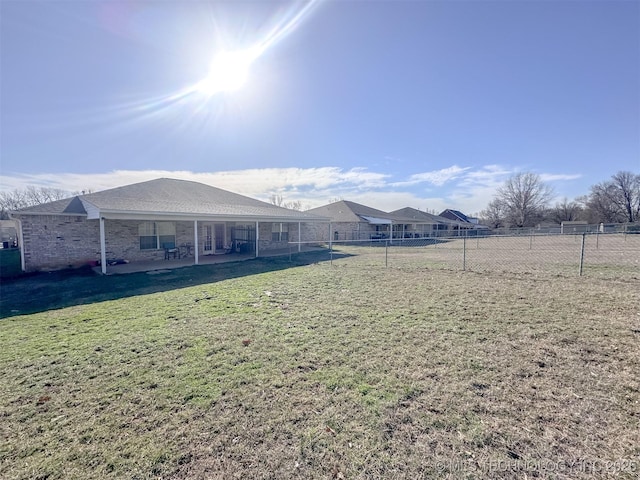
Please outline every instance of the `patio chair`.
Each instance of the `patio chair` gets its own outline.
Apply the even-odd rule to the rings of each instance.
[[[180,250],[180,256],[190,257],[192,254],[192,244],[188,242],[187,243],[183,243],[179,246]]]
[[[179,257],[180,259],[180,249],[176,247],[175,243],[171,242],[172,243],[165,243],[162,245],[164,249],[165,253],[165,257],[164,255],[165,261],[169,259],[172,254],[174,259]]]

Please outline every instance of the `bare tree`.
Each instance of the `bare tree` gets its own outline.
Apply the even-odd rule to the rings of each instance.
[[[612,176],[611,180],[600,183],[591,187],[591,191],[586,202],[593,218],[599,222],[632,222],[640,220],[640,174],[635,174],[628,171],[621,171]]]
[[[561,223],[565,221],[575,221],[583,214],[583,207],[576,201],[569,201],[566,197],[560,202],[556,203],[554,207],[550,209],[548,216],[549,219],[557,223]]]
[[[42,187],[28,186],[23,189],[15,189],[12,191],[0,191],[0,217],[4,218],[8,218],[8,212],[10,211],[63,199],[68,197],[69,193],[61,189],[50,187]]]
[[[533,226],[542,216],[543,212],[553,196],[553,189],[544,183],[541,179],[539,175],[529,172],[516,174],[507,180],[503,186],[499,188],[494,199],[505,213],[505,221],[509,226],[522,227]]]
[[[498,199],[494,199],[488,204],[486,209],[480,212],[480,222],[484,225],[488,226],[491,228],[499,228],[505,226],[505,222],[506,212],[503,203]]]
[[[50,202],[62,199],[68,196],[69,193],[61,189],[50,187],[44,187],[26,186],[25,193],[29,205],[36,205]]]
[[[282,206],[289,209],[300,211],[302,211],[304,208],[302,201],[298,200],[294,201],[292,201],[284,202]]]
[[[612,182],[618,191],[617,200],[618,207],[625,212],[628,222],[633,222],[639,220],[640,214],[640,174],[635,174],[628,171],[621,171],[612,176]]]
[[[277,206],[282,206],[284,200],[282,196],[283,195],[273,194],[272,194],[269,199],[269,202],[274,205]]]
[[[0,191],[0,209],[3,213],[10,211],[19,209],[28,206],[24,190],[15,189],[12,191]]]
[[[294,201],[284,201],[284,198],[280,195],[276,194],[272,194],[269,199],[269,202],[274,205],[281,207],[299,211],[303,210],[303,205],[301,200]]]

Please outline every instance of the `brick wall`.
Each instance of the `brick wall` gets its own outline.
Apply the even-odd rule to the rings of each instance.
[[[25,216],[15,216],[22,221],[23,242],[21,246],[25,260],[25,268],[27,272],[75,267],[85,265],[100,258],[99,225],[97,220],[87,220],[83,217],[77,216]]]
[[[25,258],[25,268],[27,272],[79,267],[100,260],[99,220],[91,220],[78,216],[46,216],[25,216],[19,217],[22,222],[23,240],[22,246]],[[114,220],[106,219],[105,224],[105,243],[107,260],[121,259],[132,261],[164,260],[164,249],[140,250],[139,229],[140,220]],[[193,243],[193,222],[174,222],[176,226],[176,244]]]
[[[331,231],[329,231],[329,223],[302,223],[302,241],[312,242],[317,241],[328,242],[330,234],[332,240],[336,240],[336,231],[337,233],[337,240],[343,241],[348,240],[363,240],[370,239],[371,235],[376,233],[375,225],[371,225],[364,222],[331,222]]]
[[[272,234],[273,222],[259,222],[259,252],[263,251],[267,251],[277,249],[283,249],[288,247],[288,241],[290,240],[276,242],[272,241]],[[292,230],[295,229],[297,235],[297,224],[293,228],[293,224],[289,224],[289,235],[291,235]]]
[[[100,247],[99,220],[89,220],[81,216],[15,216],[22,221],[23,239],[23,247],[26,271],[43,271],[79,267],[100,260]],[[140,220],[116,220],[106,219],[105,224],[105,243],[107,260],[123,259],[132,262],[139,261],[164,260],[164,249],[140,250],[139,230]],[[280,242],[272,242],[272,222],[259,222],[259,251],[289,248],[287,241],[298,241],[298,223],[289,223],[289,240]],[[302,241],[326,241],[329,235],[327,223],[302,224]],[[192,221],[176,221],[176,245],[194,242],[194,225]],[[229,242],[231,229],[233,222],[227,222],[225,243]],[[203,236],[199,231],[199,254],[203,255]],[[200,229],[203,223],[199,222]]]
[[[164,249],[140,249],[139,228],[141,221],[137,220],[111,220],[107,219],[105,222],[105,232],[107,259],[124,259],[130,261],[139,261],[164,260]],[[177,221],[173,222],[176,228],[176,245],[187,243],[193,244],[194,240],[193,227],[193,222],[187,222]]]
[[[315,223],[302,223],[301,228],[301,241],[306,242],[312,242],[316,241],[321,242],[327,242],[329,238],[329,223]],[[297,225],[296,227],[296,235],[297,233]]]

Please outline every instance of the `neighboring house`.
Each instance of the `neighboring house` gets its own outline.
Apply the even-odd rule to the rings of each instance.
[[[469,233],[476,233],[474,234],[483,233],[479,231],[488,231],[489,227],[479,224],[478,218],[468,216],[457,210],[450,209],[446,209],[438,215],[438,216],[457,222],[457,230],[477,230],[477,232],[466,232]]]
[[[278,206],[196,182],[162,178],[26,208],[12,212],[10,216],[18,222],[18,232],[23,271],[51,270],[100,263],[102,272],[106,273],[108,263],[120,259],[131,262],[164,259],[167,254],[182,248],[193,256],[194,263],[198,264],[200,256],[234,252],[254,252],[257,257],[261,251],[288,247],[288,242],[300,239],[301,225],[327,224],[328,219]]]
[[[393,222],[388,213],[354,202],[342,200],[323,206],[308,210],[309,213],[329,218],[331,223],[329,229],[319,233],[319,238],[335,240],[349,240],[372,239],[389,238]]]
[[[401,209],[390,213],[350,201],[339,201],[334,203],[309,210],[307,212],[331,219],[330,232],[319,232],[325,235],[317,238],[327,238],[327,234],[331,236],[331,240],[349,240],[390,239],[417,238],[435,235],[439,232],[452,231],[457,223],[410,208]]]
[[[411,226],[413,231],[418,233],[418,236],[435,236],[450,235],[457,229],[460,222],[455,221],[439,216],[430,214],[411,207],[407,207],[391,212],[392,215],[412,220]],[[408,227],[404,231],[412,231]]]
[[[438,215],[438,216],[451,220],[467,223],[472,223],[466,215],[461,212],[457,210],[450,209],[446,209]]]
[[[13,220],[0,220],[0,249],[16,248],[18,246],[17,227],[17,223]]]

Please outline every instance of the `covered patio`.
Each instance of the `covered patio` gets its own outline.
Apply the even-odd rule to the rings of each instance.
[[[103,271],[102,266],[93,267],[93,272],[109,275],[127,274],[141,272],[161,272],[186,267],[190,267],[195,265],[193,256],[189,257],[173,258],[162,260],[155,260],[137,261],[110,265]],[[223,255],[205,255],[199,257],[198,265],[211,265],[243,261],[249,260],[257,258],[254,253],[232,253]],[[324,250],[324,247],[309,245],[300,245],[298,244],[285,248],[269,250],[261,254],[260,257],[268,257],[292,255],[298,253],[304,253]]]

